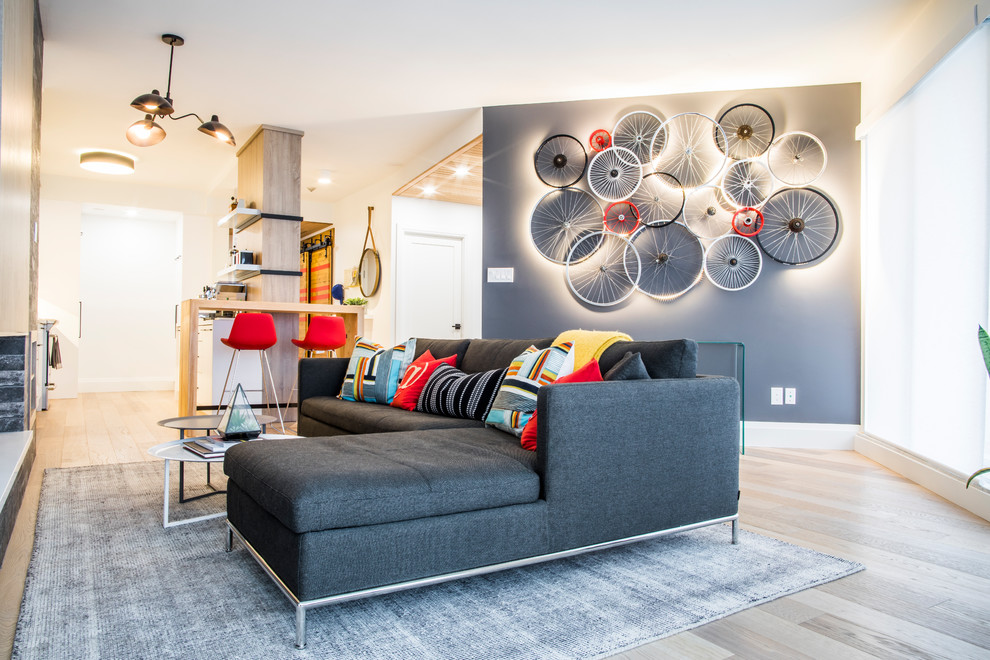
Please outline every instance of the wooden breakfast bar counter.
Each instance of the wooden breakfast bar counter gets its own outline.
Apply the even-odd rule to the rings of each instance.
[[[262,312],[277,315],[336,315],[344,319],[348,342],[337,352],[338,356],[349,357],[354,347],[355,338],[364,332],[364,307],[360,306],[282,302],[216,300],[196,298],[184,300],[181,305],[180,335],[178,416],[196,415],[197,371],[199,319],[201,312]],[[279,336],[277,344],[268,351],[280,404],[284,405],[296,378],[299,351],[290,341],[291,337]]]

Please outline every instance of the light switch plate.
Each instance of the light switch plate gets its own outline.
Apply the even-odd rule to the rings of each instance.
[[[785,396],[784,400],[787,405],[796,405],[796,388],[785,388]]]
[[[510,267],[506,268],[487,268],[487,282],[510,283],[514,282],[514,268]]]

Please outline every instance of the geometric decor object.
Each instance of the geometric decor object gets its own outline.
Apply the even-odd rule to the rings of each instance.
[[[651,227],[660,227],[671,223],[680,218],[684,207],[685,193],[679,182],[671,175],[664,173],[650,173],[643,177],[640,187],[630,196],[629,201],[635,204],[640,213],[640,221],[645,225]]]
[[[732,219],[735,209],[730,205],[719,187],[715,186],[703,186],[694,189],[686,197],[684,209],[684,222],[688,229],[701,239],[709,240],[714,239],[729,233],[732,229]]]
[[[752,240],[735,234],[730,234],[717,239],[711,244],[706,252],[704,270],[707,277],[718,288],[728,291],[738,291],[751,285],[760,274],[762,266],[762,258],[760,250]]]
[[[640,225],[640,213],[635,205],[627,201],[613,203],[607,207],[604,217],[604,226],[607,231],[617,234],[626,235],[632,234]]]
[[[775,128],[772,117],[765,109],[755,104],[743,103],[729,108],[720,118],[718,123],[723,128],[725,137],[724,143],[716,135],[716,142],[719,148],[731,158],[741,160],[760,156],[768,149],[774,138]]]
[[[793,131],[780,136],[770,147],[767,162],[772,175],[788,186],[806,186],[813,182],[824,172],[827,162],[827,155],[824,145],[817,137],[807,132]]]
[[[640,291],[659,301],[668,301],[678,298],[697,284],[702,279],[705,251],[701,241],[682,224],[676,222],[660,227],[644,227],[633,236],[632,243],[641,258],[641,273],[637,286]]]
[[[587,161],[587,154],[579,140],[569,135],[558,134],[547,138],[540,146],[534,156],[534,162],[537,175],[546,184],[553,187],[561,188],[573,185],[582,178]]]
[[[590,305],[599,306],[615,305],[629,297],[635,289],[640,278],[641,264],[639,255],[628,238],[608,232],[599,232],[581,237],[572,249],[572,255],[581,256],[591,254],[582,260],[568,259],[565,268],[565,275],[569,287],[576,296]]]
[[[812,262],[824,256],[834,244],[838,234],[839,221],[835,206],[829,198],[819,191],[807,188],[787,188],[773,194],[763,207],[764,227],[755,238],[766,254],[776,261],[790,265],[798,265]]]
[[[634,152],[626,148],[614,146],[597,153],[592,159],[588,169],[588,181],[592,191],[601,199],[611,202],[623,201],[631,196],[639,187],[641,183],[641,166],[640,161]]]
[[[687,189],[707,184],[715,178],[724,166],[727,156],[717,145],[725,142],[725,133],[721,126],[708,116],[698,113],[683,113],[674,116],[663,123],[661,130],[657,132],[651,152],[656,155],[652,163],[654,171],[673,175]],[[665,140],[661,149],[656,144],[658,140]]]
[[[550,191],[540,199],[533,211],[531,218],[530,233],[535,246],[542,256],[555,263],[564,264],[575,243],[585,235],[601,231],[603,219],[603,212],[599,203],[591,194],[576,188],[561,188]],[[591,244],[586,244],[586,249],[590,248]]]
[[[617,122],[612,132],[612,145],[625,148],[633,152],[636,156],[640,163],[648,163],[651,159],[651,145],[664,120],[659,116],[650,112],[642,111],[636,111],[625,115]]]
[[[768,167],[758,160],[752,159],[733,162],[727,169],[722,182],[722,189],[729,201],[739,207],[757,207],[764,203],[771,193],[773,186],[773,178]]]

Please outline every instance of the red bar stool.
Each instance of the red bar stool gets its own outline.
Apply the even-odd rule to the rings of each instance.
[[[236,364],[240,351],[244,350],[259,351],[262,370],[262,396],[264,397],[265,388],[264,381],[264,372],[267,365],[273,400],[284,434],[284,423],[277,399],[277,395],[271,368],[266,351],[277,342],[276,330],[272,316],[266,313],[255,313],[241,312],[234,317],[229,336],[225,338],[221,338],[221,342],[234,350],[218,405],[217,412],[219,413],[226,391],[230,375]]]
[[[313,316],[303,339],[291,339],[292,343],[298,347],[306,351],[306,357],[312,357],[313,353],[326,352],[335,357],[335,350],[342,347],[346,344],[346,332],[344,318],[335,316]],[[297,385],[295,383],[286,404],[286,409],[290,407],[293,396],[297,389]]]
[[[327,352],[335,355],[335,350],[344,346],[346,342],[346,331],[343,317],[335,316],[314,316],[311,320],[303,339],[291,339],[293,344],[307,351],[307,357],[312,357],[313,352]]]

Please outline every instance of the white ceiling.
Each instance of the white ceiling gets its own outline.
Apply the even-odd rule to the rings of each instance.
[[[128,105],[133,98],[154,88],[166,91],[169,48],[159,40],[162,33],[176,33],[187,40],[175,53],[171,94],[178,114],[218,115],[241,145],[261,123],[303,130],[302,193],[323,201],[334,201],[394,172],[482,106],[713,90],[860,81],[894,34],[901,32],[928,0],[830,0],[826,3],[785,0],[711,0],[704,2],[649,0],[493,0],[339,2],[324,0],[178,0],[143,4],[130,0],[40,0],[45,41],[42,165],[44,174],[97,177],[78,168],[78,153],[93,148],[120,150],[138,156],[137,172],[126,181],[230,194],[236,184],[235,150],[198,134],[196,118],[161,122],[169,136],[157,146],[142,149],[125,142],[124,129],[141,116]],[[321,169],[330,169],[334,183],[309,193]]]

